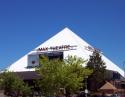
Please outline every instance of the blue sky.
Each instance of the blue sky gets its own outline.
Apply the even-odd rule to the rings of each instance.
[[[125,0],[0,0],[0,69],[2,69],[8,66],[20,58],[34,48],[51,37],[64,28],[67,27],[69,28],[82,38],[95,47],[101,49],[105,56],[106,56],[123,69],[123,63],[125,60],[125,43],[124,45],[125,37]]]

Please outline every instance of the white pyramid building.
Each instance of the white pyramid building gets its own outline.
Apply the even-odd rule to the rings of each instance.
[[[19,72],[28,71],[34,71],[34,68],[27,68],[28,64],[32,64],[27,60],[29,60],[28,56],[30,55],[33,57],[30,60],[34,59],[36,61],[32,62],[33,65],[37,65],[39,61],[38,62],[38,57],[34,57],[31,55],[44,52],[61,51],[63,51],[63,57],[65,58],[69,55],[75,55],[79,57],[81,57],[85,59],[89,59],[89,55],[91,55],[94,48],[89,44],[82,39],[69,29],[67,28],[64,29],[48,40],[43,43],[32,51],[27,54],[18,60],[9,67],[8,68],[9,71]],[[117,66],[117,65],[112,62],[106,57],[103,54],[102,57],[103,60],[106,64],[106,68],[109,70],[117,71],[118,72],[123,76],[124,76],[124,71]]]

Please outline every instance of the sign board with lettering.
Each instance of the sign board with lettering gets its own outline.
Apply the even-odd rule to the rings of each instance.
[[[99,49],[91,47],[92,46],[85,46],[85,49],[91,52],[95,52],[94,51],[101,53],[101,51]]]
[[[35,50],[39,52],[52,51],[65,51],[72,50],[76,50],[76,47],[78,46],[74,45],[62,45],[58,46],[54,46],[46,47],[42,47]]]

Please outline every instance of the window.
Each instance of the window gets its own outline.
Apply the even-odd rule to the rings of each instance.
[[[63,58],[63,52],[49,52],[51,53],[46,53],[40,54],[40,56],[44,56],[43,55],[48,57],[50,61],[51,60],[54,59],[58,59],[62,60]]]
[[[62,60],[63,58],[63,52],[57,52],[53,51],[55,52],[47,52],[39,54],[32,54],[28,55],[28,64],[27,68],[33,68],[38,66],[41,64],[39,62],[42,57],[42,56],[46,56],[50,59],[49,60],[57,59]]]

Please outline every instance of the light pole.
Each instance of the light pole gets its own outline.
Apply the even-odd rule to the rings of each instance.
[[[87,85],[87,80],[88,76],[85,76],[85,96],[87,97],[88,92]]]

